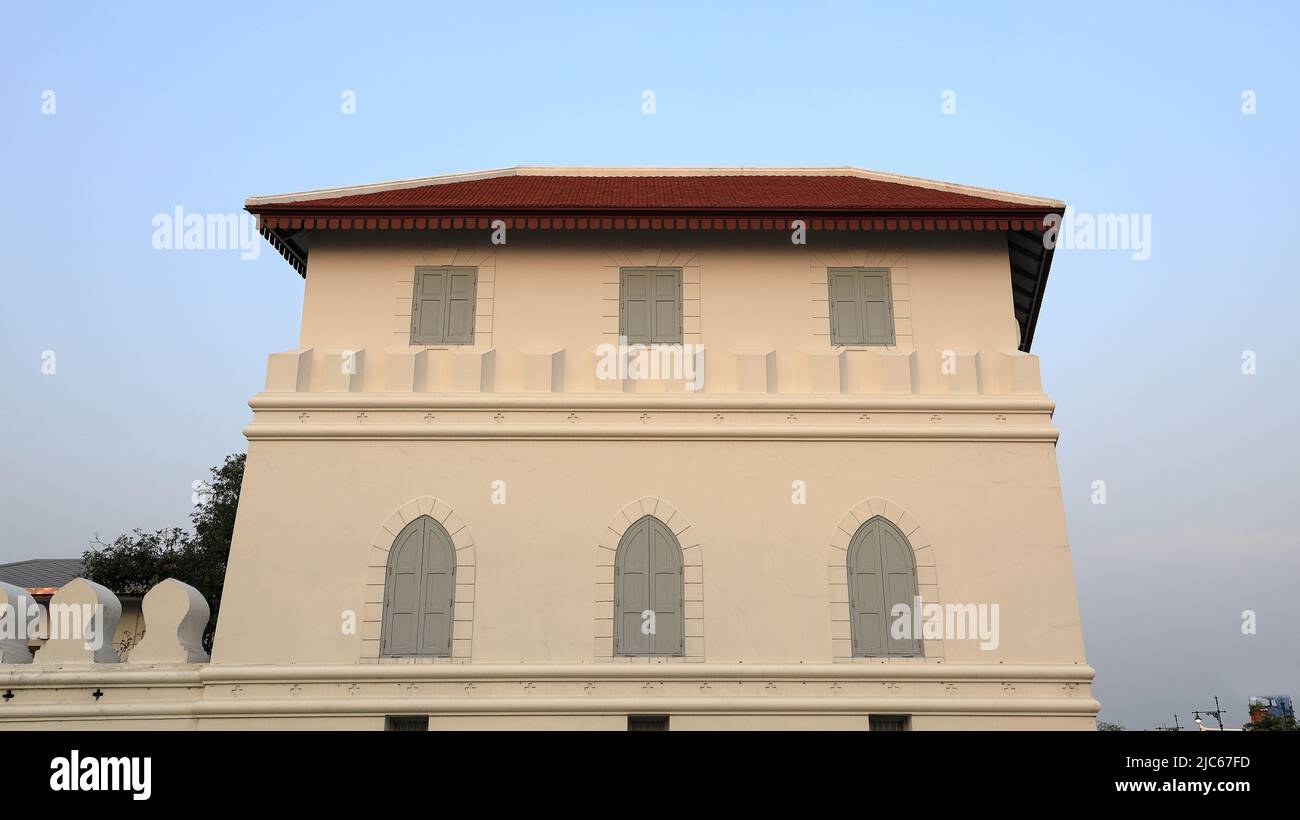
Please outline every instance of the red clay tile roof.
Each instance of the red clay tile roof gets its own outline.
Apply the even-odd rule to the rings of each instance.
[[[252,209],[259,211],[366,211],[517,210],[562,212],[679,211],[702,212],[924,212],[929,213],[975,211],[1023,212],[1036,209],[1027,204],[914,185],[852,176],[764,175],[673,176],[566,176],[520,175],[451,182],[284,203],[268,203]]]

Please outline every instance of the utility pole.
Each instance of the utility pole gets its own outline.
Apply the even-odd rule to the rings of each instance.
[[[1198,725],[1202,723],[1202,714],[1208,715],[1214,717],[1218,724],[1220,732],[1224,730],[1223,717],[1226,711],[1221,709],[1218,697],[1214,695],[1215,705],[1215,710],[1210,710],[1206,709],[1200,710],[1194,710],[1195,721]]]

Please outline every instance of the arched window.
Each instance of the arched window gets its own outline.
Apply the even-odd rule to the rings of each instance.
[[[626,530],[618,546],[615,558],[614,625],[614,655],[619,656],[672,656],[684,654],[683,606],[684,596],[683,561],[680,544],[669,528],[655,516],[645,515]]]
[[[451,652],[456,559],[452,539],[440,523],[426,515],[413,520],[402,529],[389,552],[385,585],[381,648],[382,656],[449,656]]]
[[[914,553],[906,538],[896,526],[884,518],[877,516],[862,524],[853,536],[848,549],[847,560],[853,655],[859,657],[916,657],[921,655],[920,635],[912,633],[915,622],[912,611],[918,593]],[[890,627],[893,621],[892,610],[898,603],[907,605],[907,630],[902,638],[893,637]]]

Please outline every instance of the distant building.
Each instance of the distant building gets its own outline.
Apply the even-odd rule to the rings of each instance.
[[[82,576],[84,565],[81,559],[37,558],[0,565],[0,582],[6,582],[25,589],[34,596],[48,599],[59,588],[75,578]]]
[[[1295,716],[1292,700],[1289,695],[1268,695],[1266,696],[1253,696],[1248,699],[1248,708],[1251,724],[1255,724],[1265,717],[1270,717],[1281,719]]]
[[[8,583],[26,590],[41,608],[41,636],[48,630],[48,605],[51,597],[62,587],[74,579],[83,576],[84,564],[80,558],[36,558],[0,565],[0,582]],[[141,613],[141,596],[118,595],[122,608],[122,614],[114,633],[113,645],[122,656],[141,639],[145,625]],[[42,636],[31,639],[27,644],[33,652],[45,642]]]

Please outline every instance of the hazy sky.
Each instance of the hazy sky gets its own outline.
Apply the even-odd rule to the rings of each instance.
[[[1296,4],[999,4],[983,11],[957,1],[935,4],[670,4],[651,9],[604,2],[563,10],[560,4],[302,4],[7,4],[0,14],[0,274],[0,561],[79,554],[92,536],[188,523],[192,482],[245,442],[246,400],[262,386],[266,353],[296,347],[303,281],[267,246],[253,262],[234,251],[160,251],[151,244],[156,213],[235,213],[249,195],[522,164],[629,165],[850,165],[1063,198],[1080,212],[1150,214],[1150,259],[1125,251],[1059,250],[1034,341],[1062,435],[1058,450],[1086,643],[1104,719],[1146,728],[1221,699],[1239,726],[1248,694],[1300,693],[1300,497],[1297,240],[1300,13]],[[1242,610],[1256,612],[1258,635],[1242,635]],[[643,91],[655,92],[655,114],[642,115]],[[1096,480],[1106,482],[1106,504],[1091,503]],[[1254,351],[1255,374],[1242,373],[1243,352]],[[341,113],[346,91],[355,93],[356,114]]]

